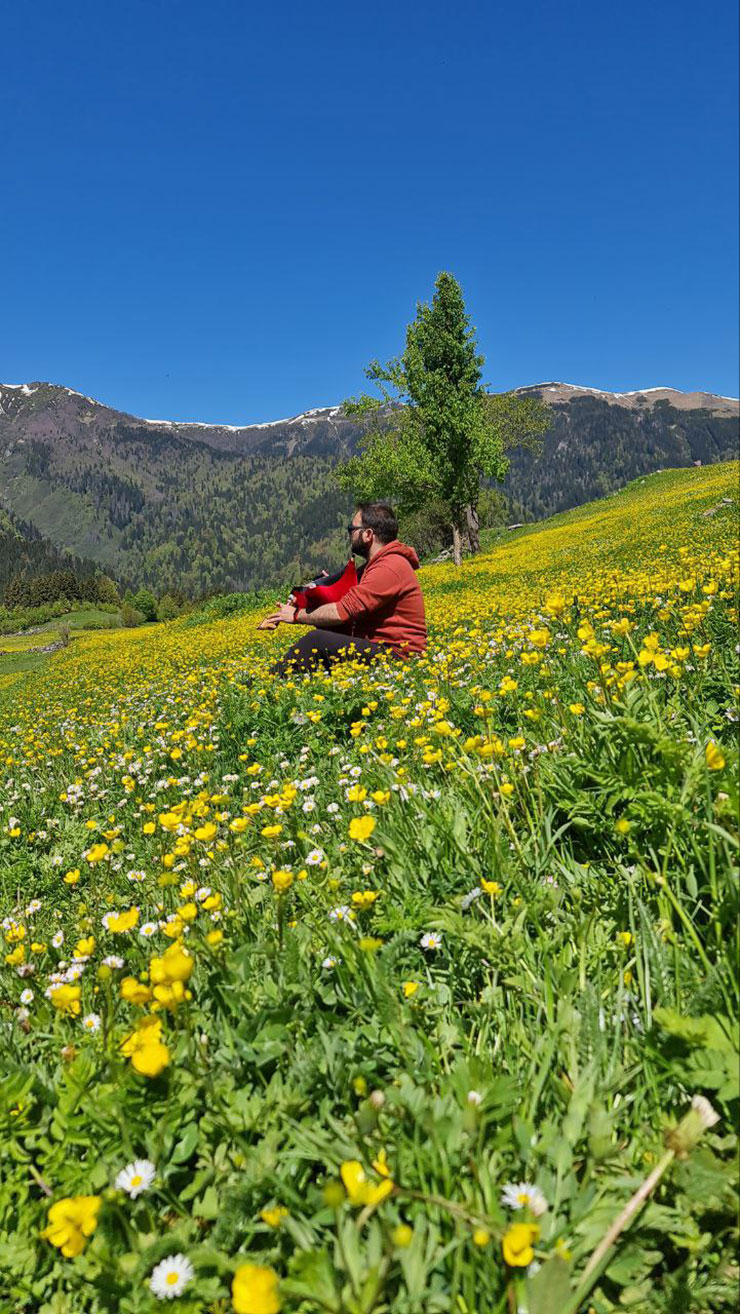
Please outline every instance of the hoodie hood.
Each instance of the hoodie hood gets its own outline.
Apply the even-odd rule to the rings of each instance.
[[[398,555],[404,557],[410,564],[414,570],[420,569],[420,562],[416,551],[410,546],[405,544],[399,540],[394,540],[383,546],[381,549],[373,558],[372,564],[387,556],[394,555]]]

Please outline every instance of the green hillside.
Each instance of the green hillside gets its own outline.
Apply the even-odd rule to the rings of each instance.
[[[258,632],[258,611],[223,619],[81,635],[39,669],[0,680],[0,1014],[2,1151],[0,1289],[12,1314],[154,1314],[161,1306],[155,1278],[165,1260],[182,1284],[176,1304],[191,1314],[625,1314],[727,1314],[737,1306],[738,922],[738,463],[653,475],[610,497],[509,537],[459,568],[436,564],[421,571],[431,642],[420,658],[277,682],[270,667],[294,631]]]
[[[308,576],[329,563],[340,564],[346,552],[347,498],[339,492],[332,475],[338,462],[355,450],[361,429],[334,406],[270,424],[238,428],[142,421],[61,387],[35,383],[26,390],[0,391],[0,504],[30,523],[60,549],[92,559],[123,582],[151,586],[158,594],[175,589],[195,598],[213,592],[247,590]],[[639,475],[661,468],[713,463],[737,455],[738,431],[737,405],[724,399],[671,393],[657,400],[598,396],[559,384],[541,457],[515,450],[505,488],[509,519],[532,521],[609,493]],[[444,545],[442,539],[424,534],[425,544],[432,552]],[[552,392],[543,385],[540,393],[546,401]]]

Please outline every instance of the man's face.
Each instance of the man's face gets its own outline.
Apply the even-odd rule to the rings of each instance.
[[[352,553],[367,559],[372,541],[373,537],[372,532],[363,528],[362,523],[361,513],[357,512],[353,518],[350,534],[350,545]]]

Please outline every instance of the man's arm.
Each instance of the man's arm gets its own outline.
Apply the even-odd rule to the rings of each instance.
[[[296,609],[293,623],[297,624],[310,625],[320,628],[341,628],[345,623],[339,615],[337,603],[327,603],[309,612],[303,609]]]
[[[275,629],[280,623],[310,625],[320,628],[335,628],[340,629],[344,626],[345,622],[339,615],[336,603],[328,603],[309,612],[304,609],[299,609],[288,603],[284,603],[273,613],[262,621],[257,628],[262,629]]]

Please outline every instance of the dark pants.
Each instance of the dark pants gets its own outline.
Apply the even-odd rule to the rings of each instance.
[[[294,673],[306,673],[321,667],[328,669],[336,662],[352,660],[367,664],[375,658],[384,654],[394,657],[398,656],[389,645],[327,629],[315,629],[305,633],[297,643],[293,644],[271,669],[271,673],[281,677]]]

